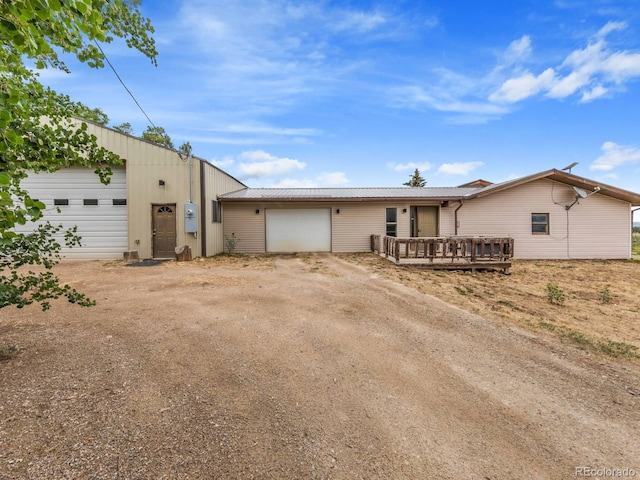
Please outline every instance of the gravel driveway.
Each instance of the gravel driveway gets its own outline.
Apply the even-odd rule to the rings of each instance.
[[[198,479],[304,478],[323,479],[567,479],[605,469],[626,469],[640,477],[640,364],[599,358],[549,337],[487,320],[388,280],[332,255],[212,259],[139,268],[125,267],[116,262],[65,262],[57,268],[60,277],[99,301],[91,310],[57,301],[48,313],[35,308],[0,310],[0,343],[13,342],[23,349],[19,355],[0,364],[0,479],[28,478],[39,479]]]

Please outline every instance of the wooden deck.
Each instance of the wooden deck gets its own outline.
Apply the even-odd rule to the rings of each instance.
[[[416,237],[404,238],[375,235],[371,235],[371,250],[398,264],[407,265],[414,265],[432,269],[446,269],[453,270],[468,269],[474,271],[478,269],[500,269],[505,273],[509,273],[514,249],[514,239],[509,237]]]

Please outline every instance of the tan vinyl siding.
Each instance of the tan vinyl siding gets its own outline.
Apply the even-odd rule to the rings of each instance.
[[[397,228],[398,236],[410,236],[410,204],[348,202],[304,202],[297,203],[285,202],[255,202],[247,203],[223,203],[223,215],[224,235],[229,236],[235,232],[236,237],[240,239],[236,251],[240,253],[265,253],[265,227],[264,210],[270,208],[331,208],[332,252],[357,252],[370,251],[370,235],[375,234],[384,235],[386,227],[386,208],[397,208]],[[260,214],[255,213],[256,209],[260,209]]]
[[[447,207],[440,209],[439,225],[440,229],[439,232],[439,236],[451,236],[455,235],[455,211],[460,205],[459,203],[455,203]]]
[[[515,257],[523,259],[612,258],[628,258],[630,254],[630,204],[596,194],[582,200],[567,212],[564,206],[571,204],[575,198],[575,191],[567,185],[544,179],[519,186],[465,203],[458,213],[460,224],[458,235],[512,236],[515,240]],[[549,235],[531,234],[531,213],[549,213]],[[569,234],[567,237],[567,217],[569,221]]]
[[[333,207],[332,221],[333,239],[332,245],[334,253],[370,251],[370,238],[371,234],[385,235],[386,227],[386,208],[397,208],[397,236],[408,236],[410,232],[410,212],[408,204],[370,203],[335,203]],[[340,214],[335,213],[339,207]],[[402,212],[406,207],[407,213]]]
[[[236,253],[265,253],[265,224],[264,207],[260,204],[243,204],[241,205],[223,204],[222,208],[223,220],[224,238],[230,238],[235,232],[235,236],[238,240],[236,247]],[[260,210],[259,214],[255,213],[256,209]]]

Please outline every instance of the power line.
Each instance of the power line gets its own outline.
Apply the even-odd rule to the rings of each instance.
[[[144,110],[133,94],[126,85],[102,49],[99,43],[95,39],[94,42],[108,64],[122,85],[129,94],[137,106],[147,119],[151,125],[155,128],[157,128],[150,118]]]

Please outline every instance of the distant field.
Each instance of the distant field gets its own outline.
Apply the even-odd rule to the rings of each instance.
[[[633,236],[633,244],[632,251],[634,256],[640,256],[640,233],[634,233]]]

